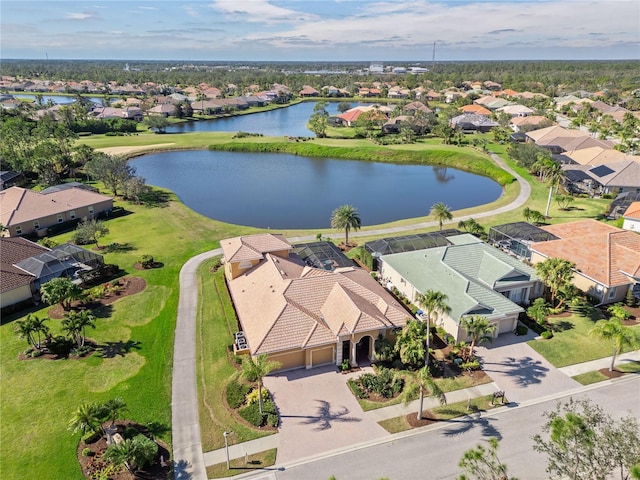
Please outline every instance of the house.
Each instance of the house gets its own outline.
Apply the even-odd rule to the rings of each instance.
[[[113,198],[80,188],[72,188],[45,194],[15,186],[0,192],[0,223],[7,229],[2,235],[13,237],[23,235],[33,235],[44,236],[47,232],[47,228],[70,221],[76,221],[80,219],[87,219],[98,218],[109,213],[113,207]]]
[[[396,331],[405,325],[410,313],[365,270],[358,267],[340,267],[330,270],[311,266],[294,253],[292,247],[281,234],[258,234],[221,240],[227,283],[245,339],[244,350],[252,355],[268,354],[270,360],[281,362],[281,370],[313,367],[330,364],[340,365],[346,359],[354,366],[360,361],[373,360],[375,341],[381,336],[394,341]]]
[[[436,322],[458,341],[468,340],[468,335],[460,326],[460,320],[466,316],[481,315],[487,317],[495,327],[494,335],[515,331],[519,314],[524,311],[522,305],[527,305],[531,299],[543,294],[543,286],[531,267],[469,234],[448,236],[449,245],[379,256],[378,269],[380,276],[388,284],[388,288],[396,288],[403,296],[415,302],[416,296],[430,290],[440,291],[447,296],[447,302],[451,309],[450,313],[439,315]]]
[[[1,250],[0,261],[0,308],[4,309],[8,307],[17,306],[30,303],[37,298],[36,294],[37,290],[34,283],[35,277],[31,274],[15,266],[16,263],[34,256],[48,251],[49,249],[23,238],[18,238],[0,237],[0,246]]]
[[[170,103],[163,103],[153,107],[148,110],[148,114],[153,115],[165,117],[174,116],[176,111],[176,106]]]
[[[320,95],[320,92],[314,88],[308,85],[304,85],[302,89],[299,92],[299,96],[302,97],[316,97]]]
[[[94,271],[104,266],[104,261],[102,256],[91,251],[70,243],[59,245],[50,249],[39,245],[21,237],[0,237],[0,246],[2,250],[1,264],[2,274],[0,278],[2,309],[12,307],[16,309],[20,307],[40,300],[39,293],[41,285],[52,279],[64,276],[70,278],[77,283],[83,282],[83,273]]]
[[[500,126],[498,123],[483,115],[466,113],[461,115],[451,118],[449,122],[451,127],[466,132],[481,132],[485,133],[496,127]]]
[[[549,124],[549,122],[554,123],[547,118],[543,116],[537,115],[531,115],[529,116],[523,116],[513,117],[510,121],[510,126],[516,133],[522,130],[539,129],[539,125]]]
[[[503,107],[499,108],[497,111],[505,113],[512,117],[525,117],[533,114],[535,112],[531,108],[521,105],[518,104],[514,105],[510,105]]]
[[[460,108],[460,112],[464,113],[482,115],[487,117],[491,115],[491,111],[483,106],[475,104],[471,104],[469,105],[465,105]]]
[[[569,163],[573,163],[581,165],[590,165],[595,166],[620,161],[627,159],[635,159],[620,151],[609,148],[605,148],[601,146],[597,146],[595,147],[585,148],[577,150],[568,151],[563,154],[563,158],[568,159]],[[640,157],[636,157],[640,162]]]
[[[606,194],[630,192],[640,192],[640,163],[633,160],[624,160],[595,166],[593,165],[563,165],[562,167],[569,184],[576,186],[579,191],[586,189],[586,193],[599,195]]]
[[[628,230],[640,233],[640,202],[633,202],[623,214],[623,224],[622,229]]]
[[[0,190],[4,190],[10,187],[17,185],[21,182],[23,178],[23,174],[18,172],[8,171],[0,171]]]
[[[575,150],[579,148],[589,148],[595,146],[599,146],[611,148],[612,145],[593,138],[588,133],[578,130],[566,129],[560,126],[552,126],[542,129],[526,132],[527,140],[541,147],[549,149],[552,153],[561,153],[567,151]]]
[[[414,113],[418,111],[419,111],[426,114],[433,113],[433,111],[427,106],[423,103],[419,101],[414,101],[402,107],[403,111]]]
[[[575,266],[573,284],[579,289],[595,298],[602,304],[616,303],[624,300],[628,290],[640,281],[640,235],[614,227],[592,219],[584,220],[540,227],[559,239],[535,243],[529,247],[532,252],[531,261],[534,265],[548,258],[559,258],[573,262]]]

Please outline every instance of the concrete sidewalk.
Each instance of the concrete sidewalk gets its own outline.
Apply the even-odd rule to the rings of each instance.
[[[245,456],[269,450],[274,448],[278,448],[280,440],[280,434],[273,434],[257,439],[233,445],[229,445],[229,458],[234,459],[241,458]],[[205,465],[209,466],[227,462],[226,461],[226,452],[224,448],[204,453],[204,457]]]
[[[591,372],[610,367],[612,357],[606,357],[600,359],[559,368],[561,372],[570,377],[585,373]],[[616,365],[634,361],[640,362],[640,350],[635,351],[622,354],[616,356]]]

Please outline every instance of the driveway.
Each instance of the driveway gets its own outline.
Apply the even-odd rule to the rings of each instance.
[[[509,401],[520,403],[530,400],[556,394],[563,391],[581,387],[579,383],[564,374],[531,348],[526,342],[534,338],[532,334],[521,336],[508,333],[502,335],[490,343],[477,348],[477,354],[482,361],[484,370],[504,392]]]
[[[264,378],[264,383],[273,395],[278,406],[281,419],[279,435],[280,439],[277,456],[277,463],[281,464],[386,436],[388,433],[373,420],[365,415],[346,384],[348,378],[358,376],[367,371],[371,371],[371,367],[345,375],[337,372],[335,366],[315,368],[311,370],[296,370],[268,376]]]

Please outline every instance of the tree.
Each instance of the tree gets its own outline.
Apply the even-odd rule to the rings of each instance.
[[[118,190],[123,186],[125,182],[135,176],[135,168],[128,163],[126,158],[99,153],[95,155],[93,159],[87,163],[86,168],[88,175],[93,178],[103,182],[107,188],[111,190],[114,196],[118,196]]]
[[[480,224],[473,218],[470,218],[466,220],[462,220],[458,223],[458,227],[476,236],[481,237],[485,235],[485,231],[484,227]]]
[[[570,289],[575,264],[566,260],[558,258],[549,258],[535,265],[535,270],[537,274],[548,288],[550,295],[550,300],[551,308],[559,308],[562,304],[562,298],[556,306],[556,300],[560,292]]]
[[[309,120],[309,127],[312,132],[319,138],[326,137],[326,129],[328,125],[328,119],[329,115],[326,109],[327,103],[326,101],[319,101],[314,107],[313,112]]]
[[[555,200],[561,210],[569,210],[570,206],[574,202],[574,198],[572,196],[568,195],[556,195]]]
[[[61,305],[64,310],[67,311],[71,308],[71,302],[82,297],[82,289],[71,281],[68,277],[59,277],[48,281],[41,286],[41,296],[43,301],[48,304],[53,305],[57,303]]]
[[[437,398],[441,405],[446,405],[446,397],[444,393],[431,377],[429,367],[426,365],[413,375],[413,381],[405,390],[405,404],[408,404],[413,397],[414,399],[417,390],[419,394],[419,406],[417,414],[417,419],[422,421],[423,415],[423,406],[425,394],[428,390],[430,398],[431,397]]]
[[[547,420],[543,427],[544,437],[538,434],[533,437],[534,450],[547,455],[547,472],[554,476],[572,479],[599,479],[611,478],[615,475],[625,480],[640,457],[640,430],[637,419],[630,415],[622,418],[617,422],[599,406],[591,403],[588,399],[576,400],[572,399],[565,403],[558,403],[553,411],[543,413]]]
[[[75,433],[79,431],[84,435],[101,431],[101,425],[103,417],[102,407],[96,403],[86,403],[80,405],[73,414],[69,422],[69,428]]]
[[[474,347],[487,341],[492,341],[493,337],[492,335],[495,330],[496,326],[490,323],[489,319],[486,317],[478,315],[472,315],[460,319],[460,326],[464,328],[468,335],[472,338],[469,350],[471,358],[474,356]]]
[[[398,335],[396,340],[395,349],[399,355],[402,362],[407,365],[414,366],[421,366],[426,358],[425,343],[427,333],[425,323],[413,319],[409,319],[406,324]]]
[[[443,224],[446,221],[452,220],[453,216],[448,206],[441,202],[438,202],[431,206],[430,215],[435,217],[439,224],[439,229],[442,230]]]
[[[48,326],[44,323],[47,319],[37,317],[37,315],[29,314],[24,319],[16,321],[14,328],[14,332],[21,338],[26,339],[28,344],[37,350],[41,350],[42,346],[42,338],[47,336],[49,332]]]
[[[431,332],[431,317],[432,313],[437,313],[439,315],[450,313],[451,309],[447,302],[448,298],[447,295],[439,291],[432,290],[428,290],[423,293],[417,295],[416,299],[417,303],[423,307],[426,312],[427,323],[426,342],[425,363],[428,368],[429,364],[430,342]]]
[[[116,421],[123,412],[127,410],[127,406],[122,398],[118,397],[118,398],[111,399],[103,404],[103,411],[105,416],[111,420],[111,427],[113,427]]]
[[[149,128],[159,134],[166,133],[166,129],[170,124],[168,119],[162,115],[149,115],[145,120],[145,122]],[[181,107],[179,111],[182,111]]]
[[[132,439],[126,439],[122,442],[113,444],[108,447],[104,454],[104,458],[115,466],[125,466],[129,472],[134,473],[137,469],[142,468],[153,463],[158,451],[158,446],[155,442],[144,435],[138,434]]]
[[[507,474],[507,466],[500,461],[497,454],[498,443],[498,439],[491,436],[488,440],[488,448],[485,448],[481,443],[474,448],[466,451],[458,464],[467,473],[459,475],[458,480],[470,480],[474,479],[481,480],[517,480],[516,478]]]
[[[86,335],[86,329],[87,327],[95,329],[95,317],[87,310],[83,310],[79,312],[71,311],[65,314],[65,318],[62,322],[63,331],[65,331],[70,338],[76,343],[78,347],[82,347],[85,345]]]
[[[624,326],[619,318],[613,317],[608,320],[599,320],[589,332],[589,335],[598,337],[604,340],[613,340],[613,352],[609,371],[613,371],[617,354],[620,353],[625,346],[634,347],[637,345],[634,333],[629,327]]]
[[[339,112],[342,113],[343,113],[351,109],[351,104],[348,102],[340,102],[337,107]]]
[[[544,298],[540,297],[535,299],[531,305],[527,309],[527,315],[531,318],[535,320],[539,325],[543,326],[546,324],[547,318],[549,314],[549,307],[547,303]]]
[[[109,229],[102,220],[90,219],[79,223],[74,234],[74,241],[79,244],[94,243],[96,248],[100,248],[98,244],[98,239],[101,238],[109,233]]]
[[[361,220],[356,208],[347,204],[336,208],[332,213],[331,218],[331,227],[335,229],[341,229],[345,231],[345,245],[349,246],[348,239],[349,231],[352,229],[358,231],[361,226]]]
[[[254,358],[250,355],[244,356],[242,364],[242,376],[249,381],[257,381],[258,385],[258,396],[259,410],[261,414],[263,413],[262,392],[262,383],[263,377],[267,375],[272,371],[282,366],[279,362],[269,361],[267,354],[261,354]]]

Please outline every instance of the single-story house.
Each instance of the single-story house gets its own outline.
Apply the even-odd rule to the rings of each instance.
[[[0,222],[7,230],[2,234],[6,236],[35,235],[44,236],[51,226],[78,219],[92,219],[106,214],[113,209],[113,198],[81,188],[72,188],[45,194],[15,186],[0,192]]]
[[[330,364],[340,365],[345,359],[355,366],[359,361],[371,361],[374,357],[374,345],[379,336],[393,340],[398,329],[402,328],[411,314],[365,270],[358,267],[316,268],[301,260],[281,234],[259,234],[221,240],[227,283],[243,334],[245,352],[254,355],[267,354],[271,360],[281,362],[281,370],[313,367]]]
[[[640,233],[640,202],[633,202],[623,214],[623,224],[622,229],[628,230]]]
[[[320,92],[316,89],[308,85],[304,85],[302,89],[298,93],[300,97],[316,97],[320,95]]]
[[[541,129],[527,132],[527,141],[549,150],[553,153],[561,153],[569,151],[595,147],[610,148],[614,147],[612,142],[596,139],[592,137],[586,132],[578,130],[566,129],[560,126],[552,126]]]
[[[36,255],[49,251],[49,249],[23,238],[0,237],[0,245],[1,249],[0,262],[0,308],[4,309],[11,306],[18,305],[34,300],[37,292],[35,281],[36,277],[30,273],[15,266],[15,264]]]
[[[444,293],[451,310],[449,314],[440,314],[435,323],[441,326],[458,341],[469,340],[468,335],[460,325],[461,318],[473,315],[485,316],[496,326],[494,335],[511,332],[516,328],[519,314],[524,311],[522,305],[527,305],[531,299],[542,295],[544,287],[531,267],[469,234],[446,237],[449,245],[379,256],[378,269],[380,276],[390,289],[395,288],[403,295],[415,303],[416,296],[432,289]]]
[[[494,128],[500,126],[498,123],[483,115],[466,113],[461,115],[451,118],[449,122],[451,127],[460,130],[467,132],[488,132]]]
[[[533,244],[529,247],[532,253],[531,262],[535,264],[543,261],[548,258],[559,258],[573,262],[576,266],[573,281],[574,285],[584,292],[596,298],[603,304],[616,303],[624,300],[628,290],[635,284],[640,282],[640,235],[611,226],[593,219],[584,220],[540,227],[559,238],[557,239]]]
[[[161,116],[165,117],[174,116],[176,111],[176,105],[169,103],[162,103],[164,104],[159,104],[153,107],[148,110],[148,114],[153,115]]]
[[[625,160],[595,166],[593,165],[580,165],[570,164],[562,166],[569,187],[577,191],[585,191],[588,193],[597,195],[615,193],[617,194],[627,192],[640,192],[640,163],[632,160]]]

